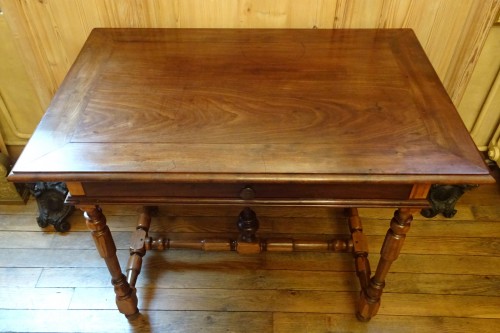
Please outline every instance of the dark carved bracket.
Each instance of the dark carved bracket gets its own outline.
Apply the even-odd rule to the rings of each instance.
[[[66,221],[66,217],[74,210],[74,206],[66,205],[64,203],[68,190],[66,186],[63,182],[38,182],[33,186],[31,191],[34,197],[36,198],[39,211],[39,215],[37,219],[37,222],[40,227],[44,228],[49,225],[53,225],[55,229],[60,232],[67,232],[70,228],[70,224]]]
[[[424,217],[431,218],[435,216],[441,212],[445,217],[450,218],[454,216],[457,211],[455,208],[456,203],[465,192],[477,187],[479,185],[462,184],[464,185],[432,185],[431,190],[430,188],[428,199],[431,204],[430,208],[421,209],[421,213]]]

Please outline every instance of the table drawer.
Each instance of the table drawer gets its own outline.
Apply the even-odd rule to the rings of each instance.
[[[356,184],[344,183],[340,184],[316,183],[312,184],[306,183],[256,183],[252,184],[232,183],[149,183],[115,182],[111,183],[101,182],[91,182],[82,184],[87,197],[152,197],[175,198],[200,198],[250,200],[269,199],[374,199],[388,199],[403,200],[409,198],[412,188],[412,184]]]

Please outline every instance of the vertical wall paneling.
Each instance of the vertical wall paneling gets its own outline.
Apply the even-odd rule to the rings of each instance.
[[[28,74],[27,69],[19,59],[21,56],[21,50],[19,50],[16,36],[10,29],[5,19],[5,15],[0,10],[0,138],[0,148],[3,153],[7,154],[6,145],[24,144],[38,123],[38,119],[42,116],[44,110],[39,102],[38,97],[31,80]]]
[[[500,70],[497,75],[496,79],[484,104],[482,109],[481,115],[485,114],[484,115],[484,119],[488,119],[483,122],[489,126],[485,129],[492,132],[489,138],[489,143],[487,149],[489,158],[494,161],[500,165],[500,94]]]
[[[500,161],[500,58],[500,25],[496,24],[490,31],[482,51],[478,57],[477,64],[472,74],[469,85],[465,91],[464,96],[461,102],[458,106],[458,110],[478,148],[483,151],[487,151],[490,158],[496,161]]]

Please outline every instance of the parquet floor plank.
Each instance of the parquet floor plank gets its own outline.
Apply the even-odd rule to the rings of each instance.
[[[128,321],[115,310],[113,289],[110,285],[107,269],[95,249],[80,212],[76,211],[70,218],[71,231],[63,234],[55,232],[52,227],[40,229],[36,223],[36,202],[30,200],[26,206],[0,206],[0,332],[323,332],[495,332],[500,325],[500,188],[495,184],[468,192],[459,203],[457,215],[450,220],[441,216],[429,219],[416,215],[399,259],[392,265],[379,313],[370,323],[360,323],[355,319],[354,310],[359,288],[355,275],[352,255],[329,253],[264,253],[260,255],[242,256],[235,253],[180,250],[148,253],[144,259],[143,270],[137,283],[141,316],[135,321]],[[236,235],[234,221],[239,212],[238,208],[173,206],[160,208],[159,216],[154,219],[151,230],[154,235],[164,234],[177,239],[188,238],[231,237]],[[342,211],[323,208],[261,208],[259,212],[262,237],[327,238],[348,233]],[[114,235],[122,268],[127,263],[130,232],[136,225],[138,206],[105,206],[104,211]],[[369,241],[371,263],[374,268],[380,256],[378,251],[388,227],[393,210],[359,209]]]

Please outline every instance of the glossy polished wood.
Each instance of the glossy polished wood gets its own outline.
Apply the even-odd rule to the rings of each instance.
[[[408,182],[482,182],[488,177],[484,165],[449,98],[412,31],[407,29],[387,30],[296,30],[94,29],[15,168],[11,180],[107,180],[107,174],[121,173],[127,181],[158,178],[167,179],[180,174],[183,181],[191,176],[211,182],[213,174],[230,175],[229,180],[256,174],[271,180],[278,174],[285,181],[295,178],[363,182],[371,181]]]
[[[493,180],[412,30],[270,30],[96,29],[92,33],[10,176],[11,181],[65,181],[70,192],[67,202],[78,206],[85,212],[97,246],[111,273],[120,311],[129,316],[137,313],[136,289],[126,281],[116,259],[113,240],[98,204],[198,204],[249,206],[351,206],[351,236],[362,293],[357,312],[360,319],[368,320],[377,313],[383,288],[390,265],[398,256],[412,217],[410,208],[426,206],[427,191],[432,183],[487,183]],[[377,269],[372,278],[367,257],[367,242],[355,217],[359,207],[398,207],[389,229]],[[236,248],[239,253],[256,254],[269,244],[276,249],[288,249],[292,241],[261,241],[256,234],[259,220],[245,207],[238,223],[241,232]],[[135,234],[128,267],[134,284],[140,270],[148,227]],[[182,240],[173,244],[183,248],[202,248],[200,241]],[[299,247],[324,247],[323,243],[300,242]],[[227,240],[207,244],[227,249]],[[159,240],[156,245],[163,247],[173,242]]]

